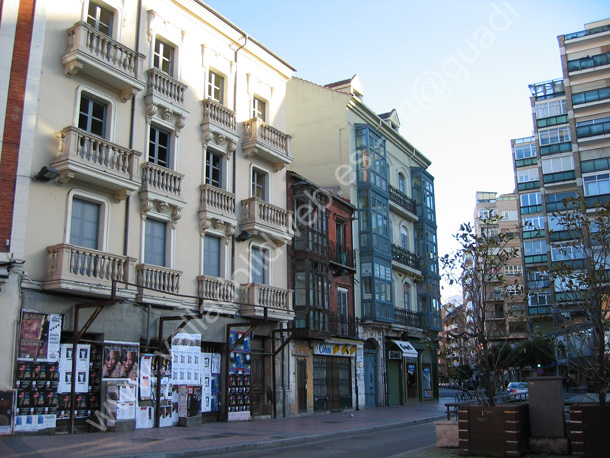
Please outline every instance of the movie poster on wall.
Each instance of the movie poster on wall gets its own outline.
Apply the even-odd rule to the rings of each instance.
[[[102,379],[124,378],[137,379],[139,376],[139,346],[137,343],[117,342],[106,342],[104,346],[104,354],[102,370]]]
[[[59,344],[60,340],[62,319],[61,315],[55,314],[46,314],[31,312],[22,312],[20,335],[19,350],[17,359],[21,361],[30,361],[51,362],[58,361],[59,357]]]

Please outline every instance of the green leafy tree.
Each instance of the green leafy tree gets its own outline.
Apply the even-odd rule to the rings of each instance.
[[[516,287],[523,291],[519,284],[507,282],[503,274],[506,265],[520,255],[511,231],[486,231],[485,227],[497,227],[501,217],[492,215],[488,218],[478,220],[479,232],[470,223],[462,224],[459,230],[454,236],[458,243],[458,248],[454,253],[441,257],[443,274],[450,285],[456,284],[461,285],[464,299],[465,312],[464,331],[468,336],[478,373],[477,399],[485,405],[495,405],[494,395],[501,385],[502,370],[508,367],[512,345],[507,331],[496,326],[497,304],[502,304],[508,297],[507,293],[509,284],[514,295]]]
[[[553,214],[554,226],[553,239],[562,241],[552,244],[553,264],[547,273],[550,279],[554,281],[554,300],[553,305],[557,331],[560,336],[562,350],[571,355],[570,362],[571,369],[580,374],[582,379],[586,379],[598,397],[599,403],[605,406],[610,380],[610,203],[588,203],[584,197],[565,199],[563,211]]]

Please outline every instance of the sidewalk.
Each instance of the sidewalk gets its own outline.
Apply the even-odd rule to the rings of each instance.
[[[297,444],[315,439],[320,440],[367,431],[395,428],[409,424],[445,419],[445,402],[452,402],[453,398],[441,398],[440,402],[428,402],[397,407],[381,408],[331,414],[324,414],[293,418],[224,423],[207,423],[200,426],[189,428],[178,427],[146,429],[120,433],[65,434],[48,436],[24,436],[0,438],[0,456],[7,458],[27,457],[32,458],[136,457],[173,458],[209,453],[238,452],[254,447],[259,449],[273,446]],[[440,456],[432,454],[430,449],[419,451],[425,455],[404,455],[409,456]]]

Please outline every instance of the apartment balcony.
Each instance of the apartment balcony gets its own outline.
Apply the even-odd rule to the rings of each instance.
[[[147,116],[149,119],[156,116],[156,121],[162,124],[165,124],[179,132],[184,126],[189,113],[185,108],[185,96],[188,86],[180,82],[157,68],[152,68],[147,71],[148,79],[148,90],[145,99]]]
[[[398,269],[407,272],[412,272],[417,271],[419,274],[419,257],[418,255],[395,244],[392,244],[392,254],[393,260],[392,264]]]
[[[183,175],[175,171],[149,162],[142,163],[142,179],[141,190],[139,194],[142,201],[143,209],[146,212],[153,209],[163,214],[171,214],[173,219],[178,220],[181,215],[181,209],[186,205],[181,196],[182,188]]]
[[[331,336],[337,337],[352,338],[358,338],[357,331],[356,318],[352,316],[333,313],[329,313],[329,328]]]
[[[237,310],[235,303],[238,299],[238,286],[234,281],[210,276],[201,275],[197,277],[198,287],[198,297],[203,300],[203,307],[204,311],[213,311],[234,314]]]
[[[488,320],[503,320],[507,317],[504,311],[486,311],[485,314],[485,318]]]
[[[138,287],[138,293],[137,300],[150,303],[170,305],[178,305],[183,304],[181,300],[176,298],[172,298],[171,295],[179,294],[180,280],[183,272],[160,266],[145,264],[136,264],[136,283]]]
[[[340,275],[352,274],[356,272],[354,251],[342,245],[339,245],[335,242],[329,242],[328,249],[328,259],[333,267],[333,271]]]
[[[395,323],[400,325],[412,327],[421,329],[423,323],[421,314],[416,312],[409,311],[405,309],[394,307],[394,313]]]
[[[262,318],[281,321],[289,321],[294,319],[294,313],[292,303],[292,290],[284,289],[257,283],[241,284],[242,297],[240,309],[241,315],[248,318]]]
[[[270,204],[258,198],[253,197],[248,199],[242,200],[242,214],[240,226],[240,231],[246,231],[261,235],[265,234],[280,245],[293,239],[292,217],[293,212]]]
[[[390,207],[392,211],[401,215],[411,221],[415,221],[418,220],[415,200],[409,197],[394,186],[389,185],[388,187],[390,199]]]
[[[224,229],[227,235],[232,235],[235,231],[237,223],[235,208],[235,194],[208,184],[204,184],[200,186],[200,205],[199,209],[200,227],[202,231],[212,226],[217,229]]]
[[[201,125],[204,144],[214,144],[215,148],[230,157],[236,148],[239,137],[237,131],[237,126],[235,112],[211,99],[203,100],[203,121]]]
[[[58,244],[47,248],[50,260],[44,286],[45,290],[77,292],[86,295],[108,297],[112,293],[113,281],[116,281],[116,296],[123,299],[131,299],[135,297],[136,291],[127,289],[126,284],[131,282],[134,274],[135,259],[129,257],[116,255],[101,251],[68,244]]]
[[[142,66],[145,56],[132,50],[102,33],[94,29],[85,22],[78,22],[68,30],[69,39],[68,52],[60,58],[66,75],[71,77],[78,73],[94,79],[110,87],[119,93],[123,101],[129,100],[137,93],[144,89],[145,84],[141,79]]]
[[[272,164],[276,172],[293,162],[293,158],[290,152],[290,136],[267,124],[257,117],[244,122],[244,140],[242,147],[245,158],[254,157]]]
[[[56,134],[60,140],[58,156],[50,166],[60,171],[60,176],[55,180],[62,185],[72,179],[110,192],[114,192],[116,200],[138,189],[140,184],[137,178],[137,171],[138,163],[141,153],[121,146],[86,132],[75,127],[68,126]]]

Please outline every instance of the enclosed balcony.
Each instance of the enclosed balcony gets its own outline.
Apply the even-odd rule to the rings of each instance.
[[[112,192],[127,190],[128,193],[135,191],[140,186],[136,171],[141,153],[121,146],[74,127],[68,126],[57,134],[59,140],[59,155],[50,166],[61,172],[56,182],[62,184],[72,179]]]
[[[58,244],[47,248],[49,255],[49,266],[44,286],[46,290],[78,292],[87,295],[97,295],[107,297],[112,293],[113,281],[116,281],[116,297],[134,299],[136,291],[126,289],[125,284],[132,282],[134,274],[135,259],[68,244]]]
[[[267,124],[259,118],[253,118],[244,122],[244,140],[242,147],[245,157],[254,157],[269,163],[273,164],[275,171],[280,170],[294,161],[290,153],[290,136]]]
[[[239,137],[237,131],[237,126],[235,112],[209,98],[203,101],[203,121],[201,125],[204,144],[213,144],[217,150],[230,156],[235,151]]]
[[[356,270],[354,252],[353,250],[335,242],[329,242],[328,249],[328,259],[330,262],[333,273],[337,275],[353,274]]]
[[[395,244],[392,244],[392,254],[393,260],[392,264],[397,268],[404,271],[410,271],[410,272],[419,270],[419,259],[418,255]]]
[[[267,318],[273,320],[294,320],[294,313],[292,303],[292,290],[284,289],[257,283],[241,284],[242,297],[240,309],[242,316],[250,318]]]
[[[96,80],[116,90],[124,101],[131,99],[133,95],[144,89],[145,84],[142,80],[142,67],[145,56],[130,49],[103,33],[96,30],[84,22],[78,22],[68,30],[69,40],[68,52],[60,58],[62,62],[66,76],[72,76],[80,73]]]
[[[417,219],[416,203],[414,199],[410,198],[404,193],[397,188],[393,186],[389,185],[388,187],[390,199],[390,208],[396,213],[398,213],[411,221],[416,221]]]
[[[248,199],[242,200],[242,214],[240,226],[240,230],[243,232],[247,231],[262,235],[265,234],[279,244],[282,244],[291,240],[293,236],[292,219],[293,212],[270,204],[256,197],[253,197]]]

